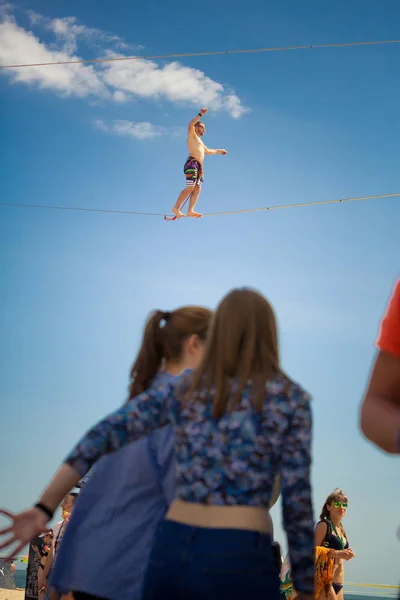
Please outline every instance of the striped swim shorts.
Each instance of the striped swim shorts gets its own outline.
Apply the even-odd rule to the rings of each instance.
[[[186,180],[186,186],[189,187],[197,185],[201,186],[204,180],[202,164],[194,157],[190,156],[187,160],[184,166],[184,172]]]

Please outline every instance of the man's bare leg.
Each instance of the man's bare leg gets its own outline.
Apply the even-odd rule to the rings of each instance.
[[[202,216],[202,214],[195,211],[194,209],[197,203],[200,193],[201,189],[198,183],[195,187],[190,199],[190,202],[188,211],[187,216],[189,217],[193,217],[198,218]]]
[[[172,209],[173,214],[178,218],[180,218],[184,217],[184,215],[180,209],[182,205],[187,198],[192,192],[193,191],[193,187],[187,187],[183,190],[182,190],[173,208]]]

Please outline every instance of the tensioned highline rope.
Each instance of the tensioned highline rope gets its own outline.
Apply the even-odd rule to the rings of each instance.
[[[370,46],[394,44],[400,43],[400,39],[390,40],[339,43],[289,46],[281,47],[269,47],[250,49],[229,50],[217,51],[206,51],[190,53],[175,53],[160,55],[127,56],[92,59],[71,59],[71,60],[36,63],[16,64],[0,65],[0,69],[11,69],[33,67],[76,64],[91,63],[100,63],[126,61],[143,60],[196,57],[223,55],[242,54],[276,52],[302,50],[364,46]]]
[[[206,217],[211,217],[238,214],[246,213],[271,211],[281,209],[298,208],[322,205],[345,203],[378,199],[400,197],[400,193],[387,194],[348,198],[319,201],[263,207],[216,212],[214,213],[206,213],[201,216]],[[0,202],[0,206],[7,207],[33,208],[40,209],[92,212],[139,216],[149,216],[166,217],[166,213],[156,213],[97,208],[75,207],[48,205],[36,205],[17,203]]]

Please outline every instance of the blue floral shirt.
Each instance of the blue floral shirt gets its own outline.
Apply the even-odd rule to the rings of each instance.
[[[280,473],[284,525],[288,540],[294,586],[300,592],[314,593],[314,527],[310,480],[312,425],[310,397],[303,389],[283,375],[277,376],[266,384],[264,410],[258,411],[254,408],[251,380],[245,386],[240,400],[233,410],[218,418],[212,417],[213,395],[202,391],[183,405],[183,398],[190,382],[190,374],[186,373],[172,383],[154,386],[100,422],[91,429],[65,461],[84,476],[98,458],[146,435],[152,431],[170,423],[174,427],[177,476],[175,497],[188,502],[218,505],[239,505],[269,507],[276,475]]]

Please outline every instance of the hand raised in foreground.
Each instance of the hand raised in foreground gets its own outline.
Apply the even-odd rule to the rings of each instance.
[[[12,520],[12,525],[0,530],[0,550],[7,548],[17,543],[13,550],[4,558],[10,559],[16,556],[22,550],[25,545],[38,535],[51,530],[47,527],[48,517],[39,508],[32,508],[16,514],[0,509],[0,514],[4,515]],[[2,541],[7,534],[10,534],[6,540]]]
[[[208,108],[201,108],[203,109],[199,109],[201,110],[199,111],[202,116],[203,116],[208,112]]]

